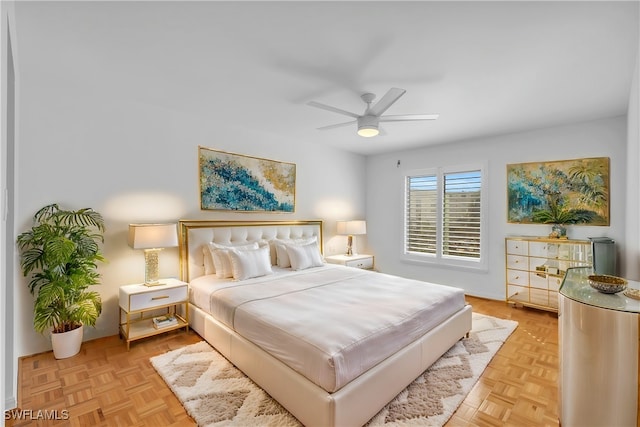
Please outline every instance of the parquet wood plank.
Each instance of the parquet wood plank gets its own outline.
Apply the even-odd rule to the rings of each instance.
[[[19,364],[19,405],[24,410],[69,410],[70,419],[45,421],[8,421],[6,425],[19,427],[46,426],[100,426],[153,427],[162,426],[179,427],[196,425],[148,361],[150,357],[202,340],[195,332],[174,331],[132,343],[130,352],[117,335],[83,343],[81,353],[71,358],[57,361],[50,352],[22,358]],[[467,426],[489,427],[502,426],[558,426],[557,412],[558,348],[557,314],[528,308],[515,308],[503,302],[467,297],[475,312],[518,321],[520,325],[494,357],[480,379],[446,425],[450,427]]]

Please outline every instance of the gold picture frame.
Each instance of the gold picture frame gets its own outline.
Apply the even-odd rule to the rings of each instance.
[[[507,164],[507,175],[508,223],[546,223],[606,226],[610,224],[609,157],[579,159],[511,164]]]
[[[237,211],[242,212],[270,212],[291,213],[295,212],[296,164],[216,150],[199,146],[199,173],[201,210]]]

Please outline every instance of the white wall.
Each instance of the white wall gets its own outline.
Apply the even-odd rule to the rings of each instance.
[[[15,273],[11,267],[13,262],[14,254],[14,214],[13,210],[14,186],[14,171],[15,123],[17,116],[15,109],[17,93],[15,84],[17,77],[14,72],[17,68],[17,58],[12,50],[15,45],[15,24],[14,1],[2,1],[0,5],[0,32],[1,56],[0,65],[1,87],[0,92],[1,104],[0,111],[2,112],[1,123],[0,177],[1,199],[0,203],[2,215],[0,230],[0,309],[3,325],[12,325],[15,311],[13,302],[15,291],[13,284]],[[17,395],[17,360],[14,347],[14,332],[12,328],[1,328],[0,333],[0,377],[2,381],[2,386],[0,392],[0,401],[5,409],[16,407]],[[5,425],[3,420],[0,425]]]
[[[627,139],[627,179],[628,185],[627,190],[626,223],[627,249],[624,254],[626,269],[625,277],[634,280],[640,280],[640,220],[639,216],[640,208],[640,157],[640,109],[639,105],[640,99],[640,45],[639,52],[636,60],[636,64],[631,87],[627,117],[628,124]]]
[[[375,256],[378,269],[388,273],[460,287],[469,294],[494,299],[505,299],[505,272],[504,237],[510,235],[549,235],[550,225],[523,225],[507,223],[506,165],[511,163],[571,159],[587,157],[610,157],[610,176],[611,227],[568,226],[569,238],[581,238],[605,236],[615,239],[621,252],[625,248],[626,148],[627,125],[625,116],[564,126],[435,146],[414,150],[372,156],[367,159],[367,199],[368,243]],[[475,164],[479,162],[488,163],[488,194],[482,194],[489,199],[488,230],[485,248],[489,257],[488,272],[465,271],[443,266],[422,266],[401,261],[403,216],[403,174],[406,170],[445,166]]]
[[[144,254],[127,247],[126,236],[129,222],[176,222],[180,219],[324,219],[328,254],[342,249],[331,237],[335,229],[335,220],[364,217],[365,207],[364,183],[365,173],[365,157],[302,141],[287,141],[270,134],[257,134],[216,122],[215,117],[194,115],[110,96],[107,80],[95,87],[75,86],[69,83],[51,84],[44,75],[21,76],[20,131],[17,152],[16,228],[18,233],[28,228],[34,213],[42,206],[54,202],[71,209],[91,207],[104,214],[107,229],[103,251],[109,263],[100,267],[103,281],[99,289],[103,299],[103,311],[95,328],[85,331],[85,340],[118,333],[118,289],[120,285],[144,281]],[[232,214],[199,210],[198,145],[232,152],[297,163],[296,211],[292,214]],[[26,281],[18,274],[15,324],[17,341],[16,356],[27,355],[51,349],[49,338],[32,331],[32,297],[27,290]],[[179,275],[178,249],[168,249],[160,254],[161,276],[174,277]]]

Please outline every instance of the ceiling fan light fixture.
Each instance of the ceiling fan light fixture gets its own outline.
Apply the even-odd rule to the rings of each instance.
[[[365,127],[360,127],[357,132],[359,136],[366,137],[373,137],[378,135],[379,131],[377,127],[371,126],[363,126]]]
[[[378,122],[378,118],[373,116],[363,116],[358,119],[358,128],[357,135],[364,137],[373,137],[379,135]]]

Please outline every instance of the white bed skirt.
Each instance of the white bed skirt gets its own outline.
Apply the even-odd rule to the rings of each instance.
[[[466,306],[423,336],[333,393],[329,393],[252,343],[217,321],[196,306],[189,304],[189,319],[192,328],[223,355],[281,404],[306,426],[335,427],[362,426],[460,339],[470,331],[472,325],[471,306]]]

